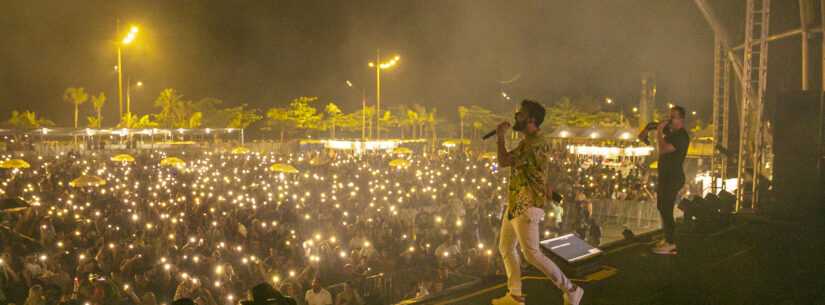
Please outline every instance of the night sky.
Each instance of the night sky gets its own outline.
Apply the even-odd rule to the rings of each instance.
[[[691,0],[657,0],[429,1],[205,1],[183,0],[149,1],[1,1],[0,36],[0,115],[4,120],[12,109],[31,109],[65,126],[71,122],[71,106],[62,101],[62,91],[68,86],[84,86],[89,93],[105,92],[109,99],[104,111],[104,125],[115,124],[117,110],[115,41],[123,36],[116,33],[117,17],[124,31],[130,23],[139,25],[141,30],[134,44],[124,48],[124,80],[142,81],[146,86],[133,92],[133,112],[155,111],[150,105],[163,88],[175,88],[188,99],[220,98],[229,106],[245,103],[262,109],[285,105],[292,97],[317,95],[323,102],[334,101],[350,112],[360,105],[361,88],[366,89],[368,100],[373,102],[375,86],[374,71],[367,67],[379,48],[384,55],[401,55],[400,65],[382,74],[382,107],[416,103],[438,107],[440,113],[453,116],[456,106],[475,104],[502,110],[511,108],[502,101],[499,91],[504,90],[516,99],[531,98],[548,103],[564,95],[610,96],[628,109],[638,102],[641,72],[654,72],[657,76],[659,105],[671,100],[709,117],[711,106],[713,33]],[[729,3],[718,11],[729,22],[741,17],[744,6]],[[91,104],[82,106],[84,116],[91,113]],[[348,88],[345,80],[351,80],[357,88]],[[500,81],[517,79],[506,85]]]

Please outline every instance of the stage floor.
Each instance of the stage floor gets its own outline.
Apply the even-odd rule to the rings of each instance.
[[[653,241],[636,243],[610,250],[603,258],[604,265],[618,269],[614,276],[598,281],[580,283],[586,290],[583,304],[774,304],[825,304],[825,277],[820,276],[825,267],[825,248],[821,233],[800,233],[798,228],[789,230],[766,224],[741,223],[709,235],[691,234],[680,232],[678,236],[679,256],[662,256],[651,254],[649,248]],[[506,293],[505,280],[501,278],[479,287],[420,304],[490,304],[490,300]],[[561,295],[547,279],[534,272],[525,276],[524,288],[527,295],[527,304],[562,304]]]

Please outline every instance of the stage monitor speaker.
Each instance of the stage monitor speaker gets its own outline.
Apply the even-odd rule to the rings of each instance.
[[[600,265],[598,261],[593,259],[602,255],[603,251],[589,244],[574,234],[570,233],[565,235],[543,241],[540,243],[543,249],[551,254],[551,259],[553,259],[565,273],[580,277],[599,269]]]
[[[808,208],[822,202],[823,196],[822,174],[823,100],[823,93],[816,91],[798,91],[781,94],[774,104],[773,119],[773,149],[774,153],[773,176],[773,190],[779,206],[786,206],[798,215],[804,215]]]

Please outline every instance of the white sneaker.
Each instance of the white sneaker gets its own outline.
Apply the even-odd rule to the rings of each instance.
[[[522,300],[520,301],[516,299],[509,293],[506,294],[506,295],[500,298],[494,299],[492,301],[492,305],[524,305],[524,301]]]
[[[580,287],[576,287],[576,289],[571,292],[568,292],[565,296],[565,305],[579,305],[582,299],[584,294],[584,290]]]
[[[661,242],[663,243],[658,244],[652,248],[652,252],[656,254],[667,255],[676,255],[677,253],[676,245],[674,244],[669,243],[665,242]]]

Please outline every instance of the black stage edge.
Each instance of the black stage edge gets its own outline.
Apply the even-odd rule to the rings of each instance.
[[[601,247],[604,253],[599,259],[599,264],[612,271],[611,275],[588,280],[581,278],[577,281],[586,291],[583,305],[659,304],[825,304],[825,277],[821,276],[825,268],[825,242],[823,225],[807,225],[794,222],[777,222],[748,215],[736,215],[731,225],[710,233],[691,233],[681,224],[677,229],[678,256],[664,256],[652,254],[649,249],[661,237],[659,231],[637,236],[634,240],[623,240]],[[402,304],[490,304],[491,300],[506,294],[505,277],[499,276],[486,279],[475,285],[452,290],[445,294]],[[533,269],[524,276],[524,287],[528,304],[563,304],[560,292]]]

